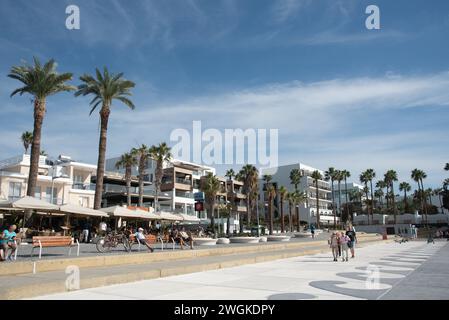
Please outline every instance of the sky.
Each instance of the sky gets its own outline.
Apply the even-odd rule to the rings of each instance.
[[[172,145],[170,135],[173,130],[182,128],[192,131],[192,121],[201,121],[203,129],[279,129],[279,164],[301,162],[324,170],[331,167],[349,170],[356,182],[361,171],[373,167],[380,178],[389,169],[397,170],[400,181],[410,181],[410,170],[420,168],[428,174],[425,184],[437,188],[448,174],[442,169],[449,160],[449,2],[445,0],[370,0],[69,0],[0,0],[0,160],[23,153],[20,137],[23,131],[31,131],[33,123],[31,96],[10,97],[10,93],[21,84],[7,76],[11,67],[36,57],[43,61],[53,58],[58,62],[58,72],[74,72],[72,84],[79,85],[79,76],[106,65],[112,73],[124,72],[124,77],[136,83],[132,99],[136,106],[134,112],[119,103],[113,104],[109,123],[107,157],[115,157],[142,143],[150,145],[165,141]],[[73,93],[63,93],[48,98],[41,146],[50,156],[69,155],[79,161],[96,163],[99,131],[98,112],[89,116],[89,98],[74,98]],[[365,8],[372,3],[380,8],[380,30],[367,30]],[[68,30],[65,25],[67,6],[73,4],[80,8],[80,30]],[[216,166],[221,174],[228,166]]]

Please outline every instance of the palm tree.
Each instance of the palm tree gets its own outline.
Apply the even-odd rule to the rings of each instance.
[[[316,194],[316,203],[317,221],[317,228],[320,228],[320,222],[319,203],[319,189],[318,182],[323,179],[322,174],[317,170],[316,170],[312,172],[311,176],[315,184]]]
[[[401,182],[399,185],[399,190],[404,192],[404,213],[407,213],[408,207],[407,196],[407,192],[409,192],[411,191],[411,187],[409,183],[405,182]]]
[[[382,199],[384,195],[383,189],[387,187],[385,181],[383,180],[378,180],[376,184],[376,188],[382,192],[378,192],[378,194],[382,194],[381,195],[379,199],[381,204],[381,211],[382,209],[383,203]]]
[[[33,135],[31,132],[27,131],[25,131],[21,136],[21,140],[23,144],[25,150],[25,154],[29,153],[28,152],[29,146],[32,144],[33,140]]]
[[[150,157],[150,151],[148,147],[144,144],[141,145],[141,146],[137,148],[132,148],[131,153],[137,160],[138,158],[138,182],[139,186],[138,191],[138,206],[143,207],[144,180],[146,170],[149,157]]]
[[[251,223],[251,211],[252,205],[254,201],[253,196],[257,189],[258,175],[258,171],[256,167],[250,164],[247,164],[241,169],[238,175],[243,182],[244,183],[243,188],[244,193],[247,197],[247,226],[250,227]],[[243,221],[240,221],[240,225],[241,233],[243,230]]]
[[[34,65],[24,64],[20,66],[13,66],[10,71],[7,77],[18,80],[23,86],[14,90],[11,94],[12,97],[17,94],[21,95],[25,94],[29,94],[33,97],[34,111],[34,124],[33,128],[30,161],[30,166],[27,187],[27,196],[34,196],[37,181],[41,143],[41,134],[43,122],[46,112],[46,101],[48,97],[61,92],[68,92],[77,88],[66,83],[72,79],[72,73],[57,73],[56,68],[58,64],[52,59],[42,65],[38,59],[34,57]],[[27,211],[25,215],[25,221],[29,221],[32,211]]]
[[[209,208],[209,212],[211,220],[211,227],[215,235],[215,231],[214,214],[217,194],[221,188],[220,180],[209,171],[201,183],[201,190],[205,195],[205,201]]]
[[[164,142],[163,142],[156,146],[154,145],[150,147],[149,151],[149,155],[152,159],[156,161],[155,177],[154,181],[155,191],[154,197],[155,203],[155,210],[158,211],[159,209],[158,199],[162,182],[163,174],[163,167],[164,163],[169,161],[172,159],[171,148]]]
[[[434,190],[433,191],[433,195],[438,196],[439,201],[440,205],[441,213],[444,214],[443,205],[443,195],[444,191],[443,188],[438,188]]]
[[[444,169],[445,171],[449,171],[449,163],[446,163]]]
[[[293,225],[292,218],[293,220],[292,209],[294,204],[293,203],[294,201],[293,192],[288,192],[286,195],[286,200],[288,201],[289,205],[289,231],[292,232],[293,232]]]
[[[384,195],[384,194],[383,190],[379,188],[375,190],[374,195],[378,200],[379,204],[382,205],[382,199]]]
[[[330,167],[325,173],[325,177],[326,181],[331,181],[332,201],[332,208],[334,219],[334,229],[336,229],[336,216],[335,201],[334,182],[336,178],[336,171],[334,167]]]
[[[278,192],[280,199],[280,211],[281,227],[281,231],[283,234],[285,230],[284,207],[284,202],[288,193],[287,189],[283,186],[281,186],[278,191]]]
[[[359,175],[359,181],[364,184],[364,190],[366,198],[365,202],[366,202],[367,207],[367,211],[368,223],[369,224],[370,219],[369,206],[368,201],[369,197],[368,194],[369,190],[368,188],[369,176],[367,172],[365,171]]]
[[[273,210],[274,205],[273,201],[276,195],[276,191],[275,186],[270,183],[269,183],[266,188],[266,190],[268,198],[268,206],[269,216],[268,214],[269,220],[269,234],[272,235],[273,233],[273,219],[274,221]]]
[[[110,74],[105,66],[102,74],[99,69],[96,69],[96,78],[90,75],[85,74],[79,78],[84,83],[79,86],[75,96],[84,96],[91,95],[94,97],[90,103],[91,109],[90,114],[92,114],[99,105],[101,105],[100,114],[100,128],[99,148],[96,179],[96,185],[94,205],[94,209],[99,209],[101,205],[103,186],[107,140],[107,134],[109,117],[111,110],[113,100],[118,100],[127,106],[131,109],[135,108],[133,102],[128,98],[131,94],[131,90],[135,85],[133,82],[123,79],[123,73],[116,74]]]
[[[335,180],[337,181],[338,185],[338,191],[339,209],[339,214],[341,220],[342,214],[341,197],[341,183],[344,178],[341,170],[336,170],[335,175]]]
[[[348,195],[347,180],[351,175],[349,171],[347,170],[342,170],[341,173],[343,180],[344,178],[345,188],[345,198],[347,204],[348,202]],[[347,215],[348,219],[350,217],[349,212],[349,207],[350,206],[346,205]]]
[[[131,183],[132,171],[132,167],[136,165],[137,164],[137,160],[133,154],[131,153],[125,153],[121,155],[120,160],[117,161],[115,165],[116,169],[123,168],[125,169],[125,174],[124,178],[126,182],[127,202],[127,206],[131,206],[131,195],[130,191]]]
[[[289,192],[289,197],[292,203],[296,208],[297,218],[297,230],[299,233],[300,229],[300,222],[299,205],[306,202],[307,200],[307,195],[303,192],[295,191],[290,193]]]
[[[226,178],[227,176],[229,180],[233,180],[231,179],[236,176],[236,174],[234,170],[232,169],[230,169],[226,171],[225,176]]]
[[[373,179],[376,177],[376,173],[374,169],[366,169],[367,177],[370,183],[371,201],[370,200],[371,208],[371,215],[373,219],[374,209],[374,194],[373,183]]]
[[[291,184],[294,185],[295,193],[299,193],[298,186],[300,183],[302,176],[302,174],[300,170],[298,169],[292,169],[289,176]],[[299,208],[297,204],[295,204],[295,208],[297,217],[298,217],[297,226],[297,230],[299,233],[300,229],[299,212]]]
[[[426,222],[427,225],[427,206],[426,199],[424,193],[423,179],[427,177],[426,173],[423,171],[416,168],[414,169],[413,169],[411,173],[411,177],[414,181],[418,183],[418,193],[420,200],[422,209],[425,216]]]
[[[389,170],[385,173],[384,178],[385,180],[389,186],[391,191],[391,197],[393,209],[394,218],[394,222],[396,225],[397,219],[396,215],[397,213],[397,209],[395,203],[394,183],[396,181],[398,181],[398,179],[396,171],[392,170]]]

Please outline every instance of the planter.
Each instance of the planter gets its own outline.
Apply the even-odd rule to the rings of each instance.
[[[259,243],[259,238],[257,237],[232,237],[231,239],[230,237],[230,242],[233,243]]]
[[[193,238],[193,241],[195,245],[200,246],[209,246],[216,245],[217,243],[217,239],[209,238]]]
[[[273,235],[269,235],[268,237],[267,235],[267,240],[270,241],[290,241],[291,236],[285,236]]]
[[[262,237],[259,238],[259,242],[267,242],[267,237],[262,236]]]
[[[227,238],[218,238],[218,239],[216,243],[217,244],[230,244],[230,240]]]
[[[312,235],[312,233],[310,232],[296,232],[298,233],[294,233],[294,235],[296,238],[300,238],[311,237]]]

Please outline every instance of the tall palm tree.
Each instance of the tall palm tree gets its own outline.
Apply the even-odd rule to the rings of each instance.
[[[396,218],[397,213],[397,209],[395,203],[394,183],[396,181],[398,181],[398,179],[396,171],[392,170],[389,170],[385,173],[384,178],[385,180],[388,184],[390,188],[391,194],[392,205],[393,209],[394,221],[395,225],[397,221],[397,216]]]
[[[268,208],[269,226],[269,234],[272,235],[273,233],[273,226],[274,228],[273,222],[274,218],[273,213],[274,204],[273,201],[276,195],[276,191],[275,186],[270,183],[267,186],[266,190],[268,198]]]
[[[384,195],[384,194],[383,190],[379,188],[380,189],[376,189],[374,193],[374,196],[377,198],[380,205],[381,207],[382,203],[382,199]]]
[[[289,205],[289,231],[292,232],[293,232],[293,221],[292,223],[293,218],[292,209],[294,204],[293,203],[294,201],[293,196],[293,192],[288,192],[286,195],[286,200],[288,201]]]
[[[339,213],[340,219],[342,218],[342,214],[341,197],[341,183],[344,178],[341,170],[336,170],[335,175],[335,180],[337,181],[338,189],[338,195],[339,209]]]
[[[399,185],[399,190],[404,192],[404,213],[407,213],[408,207],[407,196],[407,192],[410,192],[411,190],[411,185],[409,183],[405,182],[401,182]]]
[[[129,98],[131,95],[131,89],[135,86],[134,82],[123,79],[123,73],[115,74],[110,74],[107,68],[105,67],[102,74],[97,68],[95,77],[85,74],[79,78],[83,83],[79,85],[75,96],[85,96],[92,95],[93,97],[90,103],[91,108],[90,115],[101,105],[100,113],[100,128],[99,149],[97,167],[95,196],[94,205],[94,209],[100,209],[101,203],[103,188],[103,182],[105,166],[105,161],[107,142],[107,134],[109,118],[113,101],[118,100],[131,109],[135,108],[134,104]]]
[[[29,146],[32,144],[33,140],[33,135],[31,132],[27,131],[25,131],[21,136],[21,140],[25,150],[25,154],[29,153],[28,152]]]
[[[56,70],[57,65],[55,60],[51,59],[43,65],[35,56],[33,65],[24,64],[19,66],[13,66],[10,71],[7,77],[17,80],[23,84],[23,86],[14,90],[11,94],[12,97],[17,94],[21,95],[25,94],[29,94],[33,97],[34,111],[34,116],[33,137],[31,146],[30,165],[27,187],[27,196],[34,196],[37,181],[41,143],[41,135],[43,122],[46,112],[46,102],[48,97],[61,92],[66,92],[77,89],[73,86],[66,83],[72,79],[72,73],[63,73],[59,74]],[[28,221],[32,214],[31,210],[25,213],[25,220]]]
[[[443,205],[443,199],[444,189],[442,188],[437,188],[433,190],[433,195],[438,196],[439,201],[440,205],[440,209],[442,214],[444,214]]]
[[[280,212],[281,227],[281,231],[283,234],[285,230],[284,207],[284,202],[288,193],[287,189],[283,186],[281,186],[278,191],[278,192],[280,199]]]
[[[326,172],[325,170],[325,177],[326,181],[331,181],[332,201],[332,208],[334,219],[334,229],[336,229],[336,215],[335,200],[334,183],[336,176],[336,171],[334,167],[330,167]]]
[[[221,188],[220,180],[210,172],[208,172],[201,184],[201,190],[205,195],[205,202],[209,207],[209,211],[211,222],[211,227],[215,235],[215,223],[214,216],[217,194]]]
[[[376,182],[376,188],[381,191],[377,193],[380,194],[380,198],[379,198],[381,205],[381,209],[382,211],[383,202],[382,198],[383,200],[384,193],[383,189],[386,188],[386,184],[384,180],[380,180]]]
[[[367,172],[365,171],[359,175],[359,181],[364,184],[364,190],[366,198],[365,202],[366,202],[367,209],[368,225],[370,220],[369,206],[368,202],[369,198],[368,194],[369,190],[368,185],[369,180],[369,176]]]
[[[292,169],[289,176],[291,184],[294,186],[295,192],[297,195],[299,191],[298,189],[298,185],[299,185],[301,181],[302,175],[301,171],[298,169]],[[299,233],[300,229],[299,212],[299,208],[297,204],[295,204],[295,208],[297,217],[298,217],[297,226],[297,230]]]
[[[347,170],[342,170],[341,173],[343,180],[344,178],[345,190],[345,199],[346,204],[349,202],[348,197],[347,179],[350,178],[351,175],[349,171]],[[350,218],[349,211],[349,206],[347,205],[346,206],[347,215],[348,219]]]
[[[132,171],[132,167],[136,165],[137,164],[137,160],[133,154],[131,153],[125,153],[121,155],[120,160],[117,161],[115,165],[116,169],[123,168],[125,169],[125,174],[124,178],[126,182],[127,204],[129,206],[131,206],[131,194],[130,190],[131,184]]]
[[[258,171],[256,167],[250,164],[246,164],[248,165],[243,166],[238,175],[243,182],[243,190],[247,198],[247,226],[250,227],[251,223],[251,218],[252,214],[251,213],[252,205],[256,199],[254,199],[255,190],[257,190],[258,175]],[[243,221],[240,221],[240,228],[243,232]]]
[[[374,193],[373,184],[373,180],[376,176],[376,173],[374,169],[367,169],[366,171],[368,180],[369,180],[370,185],[371,201],[370,199],[371,209],[371,215],[373,219],[374,209]]]
[[[316,203],[317,221],[317,228],[320,228],[320,222],[319,203],[319,189],[318,182],[323,179],[322,174],[317,170],[316,170],[312,172],[311,176],[315,184],[316,194]]]
[[[154,181],[155,191],[154,197],[155,203],[155,209],[156,211],[160,210],[158,200],[160,189],[162,183],[163,173],[163,167],[164,163],[170,161],[172,158],[171,149],[164,141],[158,145],[154,145],[150,147],[149,151],[149,155],[152,159],[156,161],[155,177]]]
[[[142,144],[142,145],[138,147],[131,150],[131,154],[137,159],[138,159],[138,182],[139,186],[138,191],[138,206],[143,208],[144,181],[145,173],[146,172],[148,160],[150,156],[149,148],[144,144]]]
[[[299,205],[306,202],[307,200],[307,195],[303,192],[296,191],[289,193],[289,197],[292,203],[296,208],[297,218],[297,223],[296,227],[298,232],[300,231],[300,222]]]
[[[425,216],[426,222],[427,225],[427,207],[426,198],[424,194],[424,190],[423,181],[427,176],[425,172],[416,168],[414,169],[413,169],[411,173],[411,177],[418,185],[418,193],[421,204],[422,210]]]
[[[229,180],[233,180],[231,179],[236,176],[236,175],[235,171],[231,168],[232,169],[227,170],[225,174],[225,178],[226,176]]]

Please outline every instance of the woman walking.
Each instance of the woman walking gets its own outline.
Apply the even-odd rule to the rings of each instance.
[[[332,251],[333,257],[333,261],[338,261],[338,240],[337,236],[335,232],[333,232],[328,242]]]
[[[340,238],[340,244],[341,250],[342,262],[347,261],[348,261],[349,253],[349,248],[348,243],[350,240],[350,239],[346,234],[342,234]]]
[[[355,258],[355,244],[357,240],[355,229],[350,225],[350,227],[349,225],[346,232],[346,236],[348,236],[350,240],[347,244],[351,252],[351,258]]]

